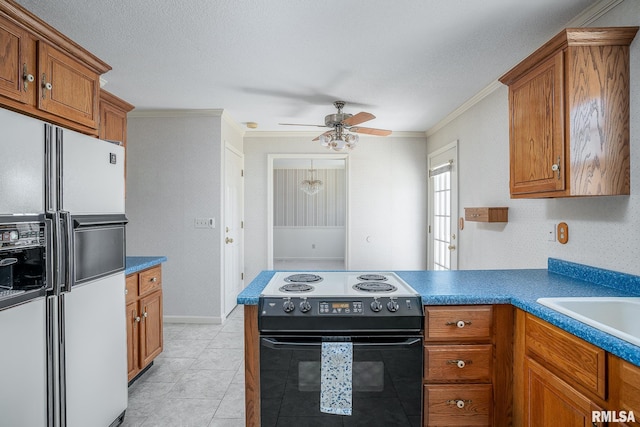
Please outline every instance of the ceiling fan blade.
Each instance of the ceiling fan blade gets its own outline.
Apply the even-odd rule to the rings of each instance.
[[[325,132],[312,140],[312,141],[316,141],[319,140],[320,136],[330,134],[334,131],[332,130],[328,130],[330,131]]]
[[[376,117],[372,114],[367,112],[359,112],[351,117],[344,120],[343,121],[342,123],[347,126],[352,126],[371,120],[375,118]]]
[[[279,125],[299,126],[305,126],[322,127],[328,127],[325,125],[309,124],[305,124],[287,123],[279,123]]]
[[[380,136],[387,136],[391,134],[393,132],[390,130],[378,129],[374,128],[360,127],[351,127],[349,130],[350,132]]]

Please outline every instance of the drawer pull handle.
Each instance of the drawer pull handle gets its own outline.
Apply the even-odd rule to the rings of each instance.
[[[464,408],[466,404],[471,404],[472,402],[472,400],[452,399],[451,400],[447,400],[446,403],[448,405],[455,405],[459,408],[462,409]]]
[[[471,321],[467,321],[459,320],[460,321],[446,322],[445,326],[450,326],[454,325],[458,327],[459,328],[463,328],[467,325],[471,325],[472,322]]]
[[[458,368],[462,369],[463,368],[467,365],[472,363],[472,361],[470,360],[464,361],[466,360],[449,360],[448,359],[447,364],[455,364]]]

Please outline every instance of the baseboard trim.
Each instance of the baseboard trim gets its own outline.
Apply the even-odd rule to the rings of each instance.
[[[166,323],[182,323],[205,324],[222,324],[222,320],[220,317],[200,316],[185,316],[165,315],[162,320]]]

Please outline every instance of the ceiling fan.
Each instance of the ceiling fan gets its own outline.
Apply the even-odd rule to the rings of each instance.
[[[322,145],[330,149],[337,151],[341,151],[346,148],[349,149],[354,149],[359,139],[358,133],[380,136],[389,136],[393,131],[381,129],[356,126],[362,123],[376,118],[373,114],[366,112],[360,112],[354,115],[342,111],[346,103],[343,101],[336,101],[332,104],[338,109],[337,113],[325,116],[325,125],[305,124],[281,123],[279,125],[305,126],[327,127],[332,129],[313,139],[313,141],[320,140]]]

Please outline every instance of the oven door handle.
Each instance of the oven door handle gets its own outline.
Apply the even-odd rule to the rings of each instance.
[[[409,348],[417,344],[421,344],[422,342],[421,338],[413,337],[397,342],[354,342],[353,347],[373,349],[404,348]],[[273,349],[305,349],[316,347],[320,347],[323,341],[311,342],[279,341],[278,339],[264,337],[260,339],[266,347]],[[335,341],[338,342],[350,342],[348,341]]]

